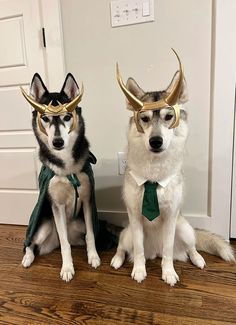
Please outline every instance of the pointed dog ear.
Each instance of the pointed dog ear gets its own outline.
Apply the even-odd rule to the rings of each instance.
[[[181,104],[183,104],[187,102],[188,100],[188,93],[187,86],[185,78],[184,78],[182,87],[179,98],[178,102]],[[171,81],[171,82],[165,91],[166,91],[167,94],[170,93],[173,88],[173,87],[178,79],[179,79],[179,71],[177,71],[174,75]]]
[[[145,93],[134,79],[130,77],[127,81],[126,84],[127,89],[136,97],[139,99],[141,99],[145,94]],[[127,104],[127,108],[133,110],[133,109],[129,102],[127,101],[126,100]]]
[[[48,91],[39,74],[37,73],[35,73],[32,80],[30,88],[30,94],[38,103],[39,101],[45,93],[49,92]]]
[[[66,77],[63,85],[61,91],[61,93],[65,93],[70,100],[74,99],[79,93],[80,92],[79,89],[78,85],[75,79],[71,73],[68,73]]]
[[[126,86],[130,92],[134,95],[139,99],[143,98],[142,97],[145,93],[140,87],[138,84],[133,78],[129,78],[127,81]]]

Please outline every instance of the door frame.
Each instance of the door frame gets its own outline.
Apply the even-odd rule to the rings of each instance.
[[[232,193],[231,200],[231,222],[230,233],[230,237],[235,239],[236,237],[236,130],[235,132],[236,123],[235,118],[236,120],[236,116],[235,114],[234,121],[234,148],[233,165],[232,184],[232,190],[231,195]],[[235,97],[235,106],[236,104],[236,95]],[[236,84],[235,85],[236,87]],[[236,91],[236,88],[235,89]]]
[[[224,238],[229,239],[231,235],[230,233],[231,219],[231,199],[233,167],[232,163],[233,159],[233,148],[235,109],[235,88],[236,66],[236,49],[235,36],[236,24],[235,20],[236,12],[236,2],[233,0],[215,0],[213,4],[212,44],[212,68],[211,91],[211,114],[210,137],[209,184],[209,193],[208,200],[209,204],[208,217],[203,216],[199,222],[199,217],[190,217],[189,219],[193,226],[199,226],[200,223],[202,227],[216,233],[221,234]]]

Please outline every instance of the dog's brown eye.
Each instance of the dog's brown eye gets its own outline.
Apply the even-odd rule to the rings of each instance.
[[[44,122],[48,123],[50,121],[48,117],[46,116],[41,116],[41,118],[42,118]]]
[[[149,118],[146,116],[142,117],[141,116],[141,120],[146,123],[149,122]]]
[[[64,117],[64,121],[70,121],[71,117],[71,115],[67,115]]]
[[[173,115],[169,114],[168,113],[165,117],[165,121],[168,121],[172,119]]]

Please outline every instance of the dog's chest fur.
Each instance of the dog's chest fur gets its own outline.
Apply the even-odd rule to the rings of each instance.
[[[54,153],[55,156],[63,162],[63,167],[58,166],[48,161],[47,164],[51,170],[52,169],[55,173],[56,175],[61,176],[66,176],[72,174],[79,174],[84,165],[86,156],[81,158],[78,162],[75,161],[73,156],[72,153],[72,148],[69,146],[66,151],[62,151],[57,153]],[[87,148],[85,152],[85,154],[88,152]]]
[[[157,194],[160,210],[161,217],[167,214],[172,210],[178,206],[180,206],[182,200],[183,194],[183,189],[182,174],[181,173],[170,176],[168,183],[165,187],[158,185],[157,190]],[[138,186],[138,185],[130,173],[128,168],[127,170],[124,183],[123,192],[123,196],[127,206],[130,210],[140,214],[142,207],[142,201],[144,190],[144,185]]]
[[[55,175],[51,180],[49,184],[48,192],[50,196],[52,201],[57,205],[64,205],[66,209],[66,216],[72,216],[73,214],[75,203],[75,199],[76,195],[74,187],[72,185],[66,177],[62,176]],[[79,196],[78,201],[82,202],[86,199],[89,199],[91,191],[90,188],[90,182],[88,177],[85,173],[81,172],[75,175],[79,178],[80,185],[77,190]],[[76,207],[79,208],[79,206]]]
[[[124,200],[129,210],[140,214],[142,207],[142,201],[144,189],[144,186],[139,186],[133,177],[131,176],[130,171],[136,175],[148,181],[155,182],[167,180],[167,183],[165,187],[159,185],[157,188],[157,193],[160,210],[161,215],[169,214],[171,210],[176,209],[181,206],[183,195],[183,180],[182,169],[185,139],[185,138],[180,139],[177,137],[173,139],[173,142],[170,146],[167,151],[160,154],[155,154],[147,150],[140,136],[134,136],[131,126],[129,137],[127,164],[124,183],[123,192]]]

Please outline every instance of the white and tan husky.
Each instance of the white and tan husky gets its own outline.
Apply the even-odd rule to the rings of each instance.
[[[189,257],[192,263],[202,269],[206,265],[203,258],[196,249],[217,255],[227,261],[235,261],[233,250],[226,241],[218,236],[202,230],[194,230],[182,215],[181,210],[183,199],[183,180],[182,167],[184,158],[185,146],[188,131],[187,118],[187,113],[184,103],[188,101],[185,80],[178,100],[181,110],[179,126],[173,129],[168,128],[173,121],[173,112],[167,109],[155,110],[149,110],[140,114],[140,124],[144,132],[138,132],[133,116],[130,120],[128,135],[127,167],[125,173],[123,189],[123,197],[127,208],[129,219],[129,225],[121,232],[117,251],[110,264],[116,269],[120,268],[124,261],[126,252],[133,262],[132,278],[139,282],[143,281],[146,277],[145,260],[162,257],[162,279],[172,287],[180,279],[174,268],[173,260],[186,261]],[[147,220],[142,214],[141,209],[144,190],[143,184],[147,181],[158,182],[157,193],[161,215],[152,221]],[[177,72],[166,91],[144,92],[132,78],[128,79],[126,87],[133,94],[143,102],[154,102],[171,92],[178,76]]]

